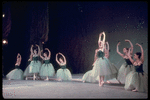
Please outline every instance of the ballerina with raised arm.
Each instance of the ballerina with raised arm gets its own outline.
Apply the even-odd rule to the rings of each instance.
[[[129,73],[126,77],[124,89],[125,87],[125,90],[131,90],[135,92],[137,91],[142,92],[148,92],[148,78],[147,74],[143,71],[144,55],[144,52],[142,46],[140,44],[136,43],[136,45],[140,47],[141,51],[142,52],[136,52],[134,55],[135,62],[134,60],[133,60],[130,54],[130,50],[127,55],[129,59],[133,65],[134,66],[134,70]]]
[[[9,72],[6,76],[7,79],[9,80],[14,79],[18,79],[22,80],[23,78],[23,72],[20,68],[21,60],[22,59],[20,54],[18,52],[17,59],[17,60],[15,64],[15,69]]]
[[[117,45],[117,52],[125,61],[126,62],[122,64],[118,72],[118,74],[117,78],[120,82],[121,83],[125,83],[125,79],[127,74],[131,71],[132,71],[133,67],[133,66],[128,57],[127,54],[129,51],[129,49],[130,51],[131,49],[130,54],[132,58],[133,48],[133,46],[131,42],[131,41],[126,39],[125,41],[130,43],[130,46],[132,47],[128,48],[123,48],[123,53],[124,53],[123,55],[120,51],[119,53],[119,49],[120,41]]]
[[[56,75],[57,78],[63,80],[72,80],[72,76],[70,71],[67,67],[66,69],[66,60],[65,56],[61,53],[57,53],[56,56],[56,61],[59,65],[61,68],[57,70]],[[63,57],[59,58],[59,61],[58,59],[58,54],[59,54]]]
[[[39,77],[46,77],[45,81],[46,80],[49,80],[49,76],[50,77],[55,75],[55,71],[53,66],[50,62],[51,53],[49,49],[47,48],[44,49],[48,51],[49,52],[44,52],[42,57],[41,53],[40,52],[40,56],[44,61],[44,62],[41,67],[39,75],[41,76]],[[41,51],[42,53],[42,50]],[[44,57],[43,58],[43,56],[44,56]]]
[[[40,52],[40,48],[36,43],[37,48],[38,46],[38,52],[35,48],[33,51],[33,46],[32,44],[30,51],[31,51],[31,55],[32,57],[33,55],[32,60],[29,66],[30,66],[29,71],[29,73],[33,73],[33,79],[34,81],[37,77],[37,73],[38,74],[41,66],[41,62],[39,60]]]

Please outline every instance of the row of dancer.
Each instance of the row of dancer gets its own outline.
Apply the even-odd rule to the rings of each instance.
[[[134,54],[134,57],[135,61],[134,61],[132,56],[133,50],[133,46],[130,40],[125,40],[125,41],[130,43],[131,47],[129,48],[124,48],[123,51],[124,54],[120,53],[119,50],[120,41],[117,45],[117,52],[125,61],[124,65],[123,63],[119,70],[117,70],[116,66],[112,63],[109,60],[109,46],[108,42],[105,42],[105,38],[106,36],[104,32],[103,32],[99,34],[98,45],[98,49],[95,50],[95,53],[93,66],[92,70],[91,70],[87,72],[83,75],[82,80],[84,82],[94,82],[98,81],[99,82],[99,86],[104,86],[102,85],[106,82],[110,83],[109,80],[115,78],[117,79],[120,84],[124,83],[125,84],[124,88],[126,89],[124,90],[131,90],[136,91],[143,92],[147,91],[147,75],[143,70],[144,57],[144,53],[143,49],[141,45],[137,43],[136,45],[137,45],[141,48],[141,52],[138,52]],[[30,49],[32,56],[31,60],[32,59],[29,65],[25,71],[24,74],[26,75],[33,74],[34,78],[33,79],[37,78],[36,77],[39,70],[39,73],[42,73],[38,75],[41,75],[47,71],[46,69],[42,71],[42,67],[41,66],[41,70],[37,69],[38,71],[33,71],[36,70],[34,66],[36,62],[37,64],[38,62],[36,54],[38,54],[36,50],[33,51],[31,50]],[[61,66],[64,66],[60,69],[62,69],[66,68],[66,61],[65,57],[60,53],[64,58],[65,60],[64,60],[60,58],[58,62],[57,58],[58,54],[56,54],[56,59],[57,63]],[[45,61],[45,64],[49,63],[50,64],[47,57],[49,57],[45,52],[44,55],[45,58],[41,57],[41,51],[39,54],[41,58]],[[45,79],[48,80],[48,77]],[[101,39],[102,37],[103,35],[103,39]],[[44,63],[43,66],[45,66]],[[29,70],[31,71],[26,71]],[[38,46],[37,44],[36,46]],[[40,51],[39,49],[38,51]],[[51,64],[50,66],[52,66]],[[63,70],[62,72],[64,72]],[[61,74],[60,76],[62,76]]]
[[[103,32],[99,34],[98,47],[99,48],[95,50],[95,54],[93,66],[92,70],[88,71],[83,75],[82,80],[84,82],[89,82],[93,83],[94,82],[99,81],[99,85],[101,88],[105,82],[110,83],[109,80],[115,78],[117,79],[120,84],[124,83],[125,84],[124,88],[126,89],[124,90],[129,90],[143,92],[147,92],[148,88],[147,79],[147,75],[143,70],[144,56],[144,52],[142,46],[139,44],[137,43],[135,44],[141,48],[141,52],[136,52],[134,55],[134,59],[135,59],[134,61],[132,56],[133,50],[133,46],[130,40],[125,40],[125,41],[130,43],[131,47],[129,48],[124,48],[123,50],[124,54],[120,53],[119,50],[120,41],[117,45],[117,53],[125,60],[125,64],[124,62],[118,71],[115,65],[109,61],[109,46],[108,42],[105,42],[105,37],[106,37],[104,32]],[[103,36],[103,40],[101,40],[102,34]],[[106,44],[108,48],[106,50]]]
[[[19,67],[21,63],[21,56],[18,52],[17,59],[15,66],[16,68],[8,73],[6,76],[6,78],[10,80],[11,79],[24,79],[25,77],[26,81],[30,76],[33,76],[33,80],[38,79],[38,76],[40,76],[40,78],[45,77],[47,77],[43,80],[49,80],[49,77],[57,77],[55,78],[50,78],[52,79],[59,80],[63,81],[61,80],[71,80],[72,78],[72,76],[70,71],[67,67],[66,69],[66,60],[65,56],[61,53],[57,53],[56,56],[56,61],[59,65],[61,68],[58,69],[56,73],[55,72],[54,66],[50,62],[51,53],[49,49],[47,48],[44,49],[48,51],[46,51],[43,53],[43,57],[41,54],[43,51],[42,49],[40,52],[40,49],[38,45],[35,45],[39,48],[33,50],[33,46],[32,44],[30,51],[31,52],[30,57],[28,61],[29,61],[29,65],[27,67],[24,72],[19,68]],[[43,64],[40,62],[39,57],[41,57],[44,62]],[[62,56],[61,57],[60,56],[58,60],[58,55]]]

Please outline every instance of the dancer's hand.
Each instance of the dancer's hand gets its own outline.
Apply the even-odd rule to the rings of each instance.
[[[141,46],[140,44],[136,43],[136,45]]]
[[[121,42],[118,42],[117,46],[119,46]]]
[[[41,54],[43,51],[44,50],[41,50]]]

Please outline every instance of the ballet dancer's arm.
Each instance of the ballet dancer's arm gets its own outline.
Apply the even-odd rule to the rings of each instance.
[[[109,57],[109,43],[107,41],[105,44],[105,49],[108,57],[107,58]]]
[[[47,48],[44,49],[47,50],[49,53],[48,57],[50,60],[51,54],[51,53],[49,49]]]
[[[132,56],[133,50],[133,45],[130,40],[128,40],[126,39],[125,41],[130,43],[131,47],[130,46],[131,50],[130,48],[131,51],[130,52]]]
[[[131,50],[130,49],[132,48],[129,48],[129,50],[127,54],[128,57],[131,63],[134,64],[134,61],[131,57]]]
[[[33,55],[33,46],[32,44],[30,49],[31,55]]]
[[[105,32],[102,32],[103,36],[103,41],[102,39],[104,45],[105,42],[105,36],[106,38]]]
[[[30,58],[27,60],[30,61],[32,60],[32,55],[30,53]]]
[[[124,56],[123,54],[119,52],[119,49],[120,41],[117,45],[117,52],[121,57],[125,57]]]
[[[141,49],[141,60],[143,64],[144,61],[144,52],[142,46],[140,44],[136,43],[136,45],[138,45]]]
[[[56,61],[60,66],[60,62],[58,60],[58,56],[57,58],[58,54],[57,52],[56,57]]]
[[[65,56],[61,53],[58,54],[62,55],[63,59],[64,59],[64,63],[60,65],[66,65],[66,60]]]
[[[40,54],[44,51],[42,50],[41,49],[39,57],[40,56],[44,61],[44,57]]]
[[[40,56],[40,52],[41,54],[40,49],[39,45],[36,44],[36,45],[38,48],[38,56]]]
[[[97,53],[98,50],[97,49],[95,50],[94,61],[92,65],[94,65],[94,64],[97,59],[97,55],[96,57]]]

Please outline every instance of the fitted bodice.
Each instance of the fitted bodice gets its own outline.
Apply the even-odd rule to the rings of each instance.
[[[135,68],[136,72],[141,73],[145,72],[143,70],[143,65],[142,63],[139,67],[139,65],[135,66]]]
[[[59,67],[63,68],[61,69],[66,69],[66,65],[64,65]]]
[[[103,53],[100,49],[97,53],[97,57],[99,58],[104,57],[104,51]]]
[[[46,64],[49,64],[50,62],[49,58],[48,60],[44,60],[45,65]]]
[[[19,69],[21,67],[19,65],[15,65],[15,68]]]
[[[132,65],[131,61],[129,59],[125,59],[125,60],[127,64],[128,65]]]
[[[35,61],[38,61],[38,56],[32,58],[34,62]]]

